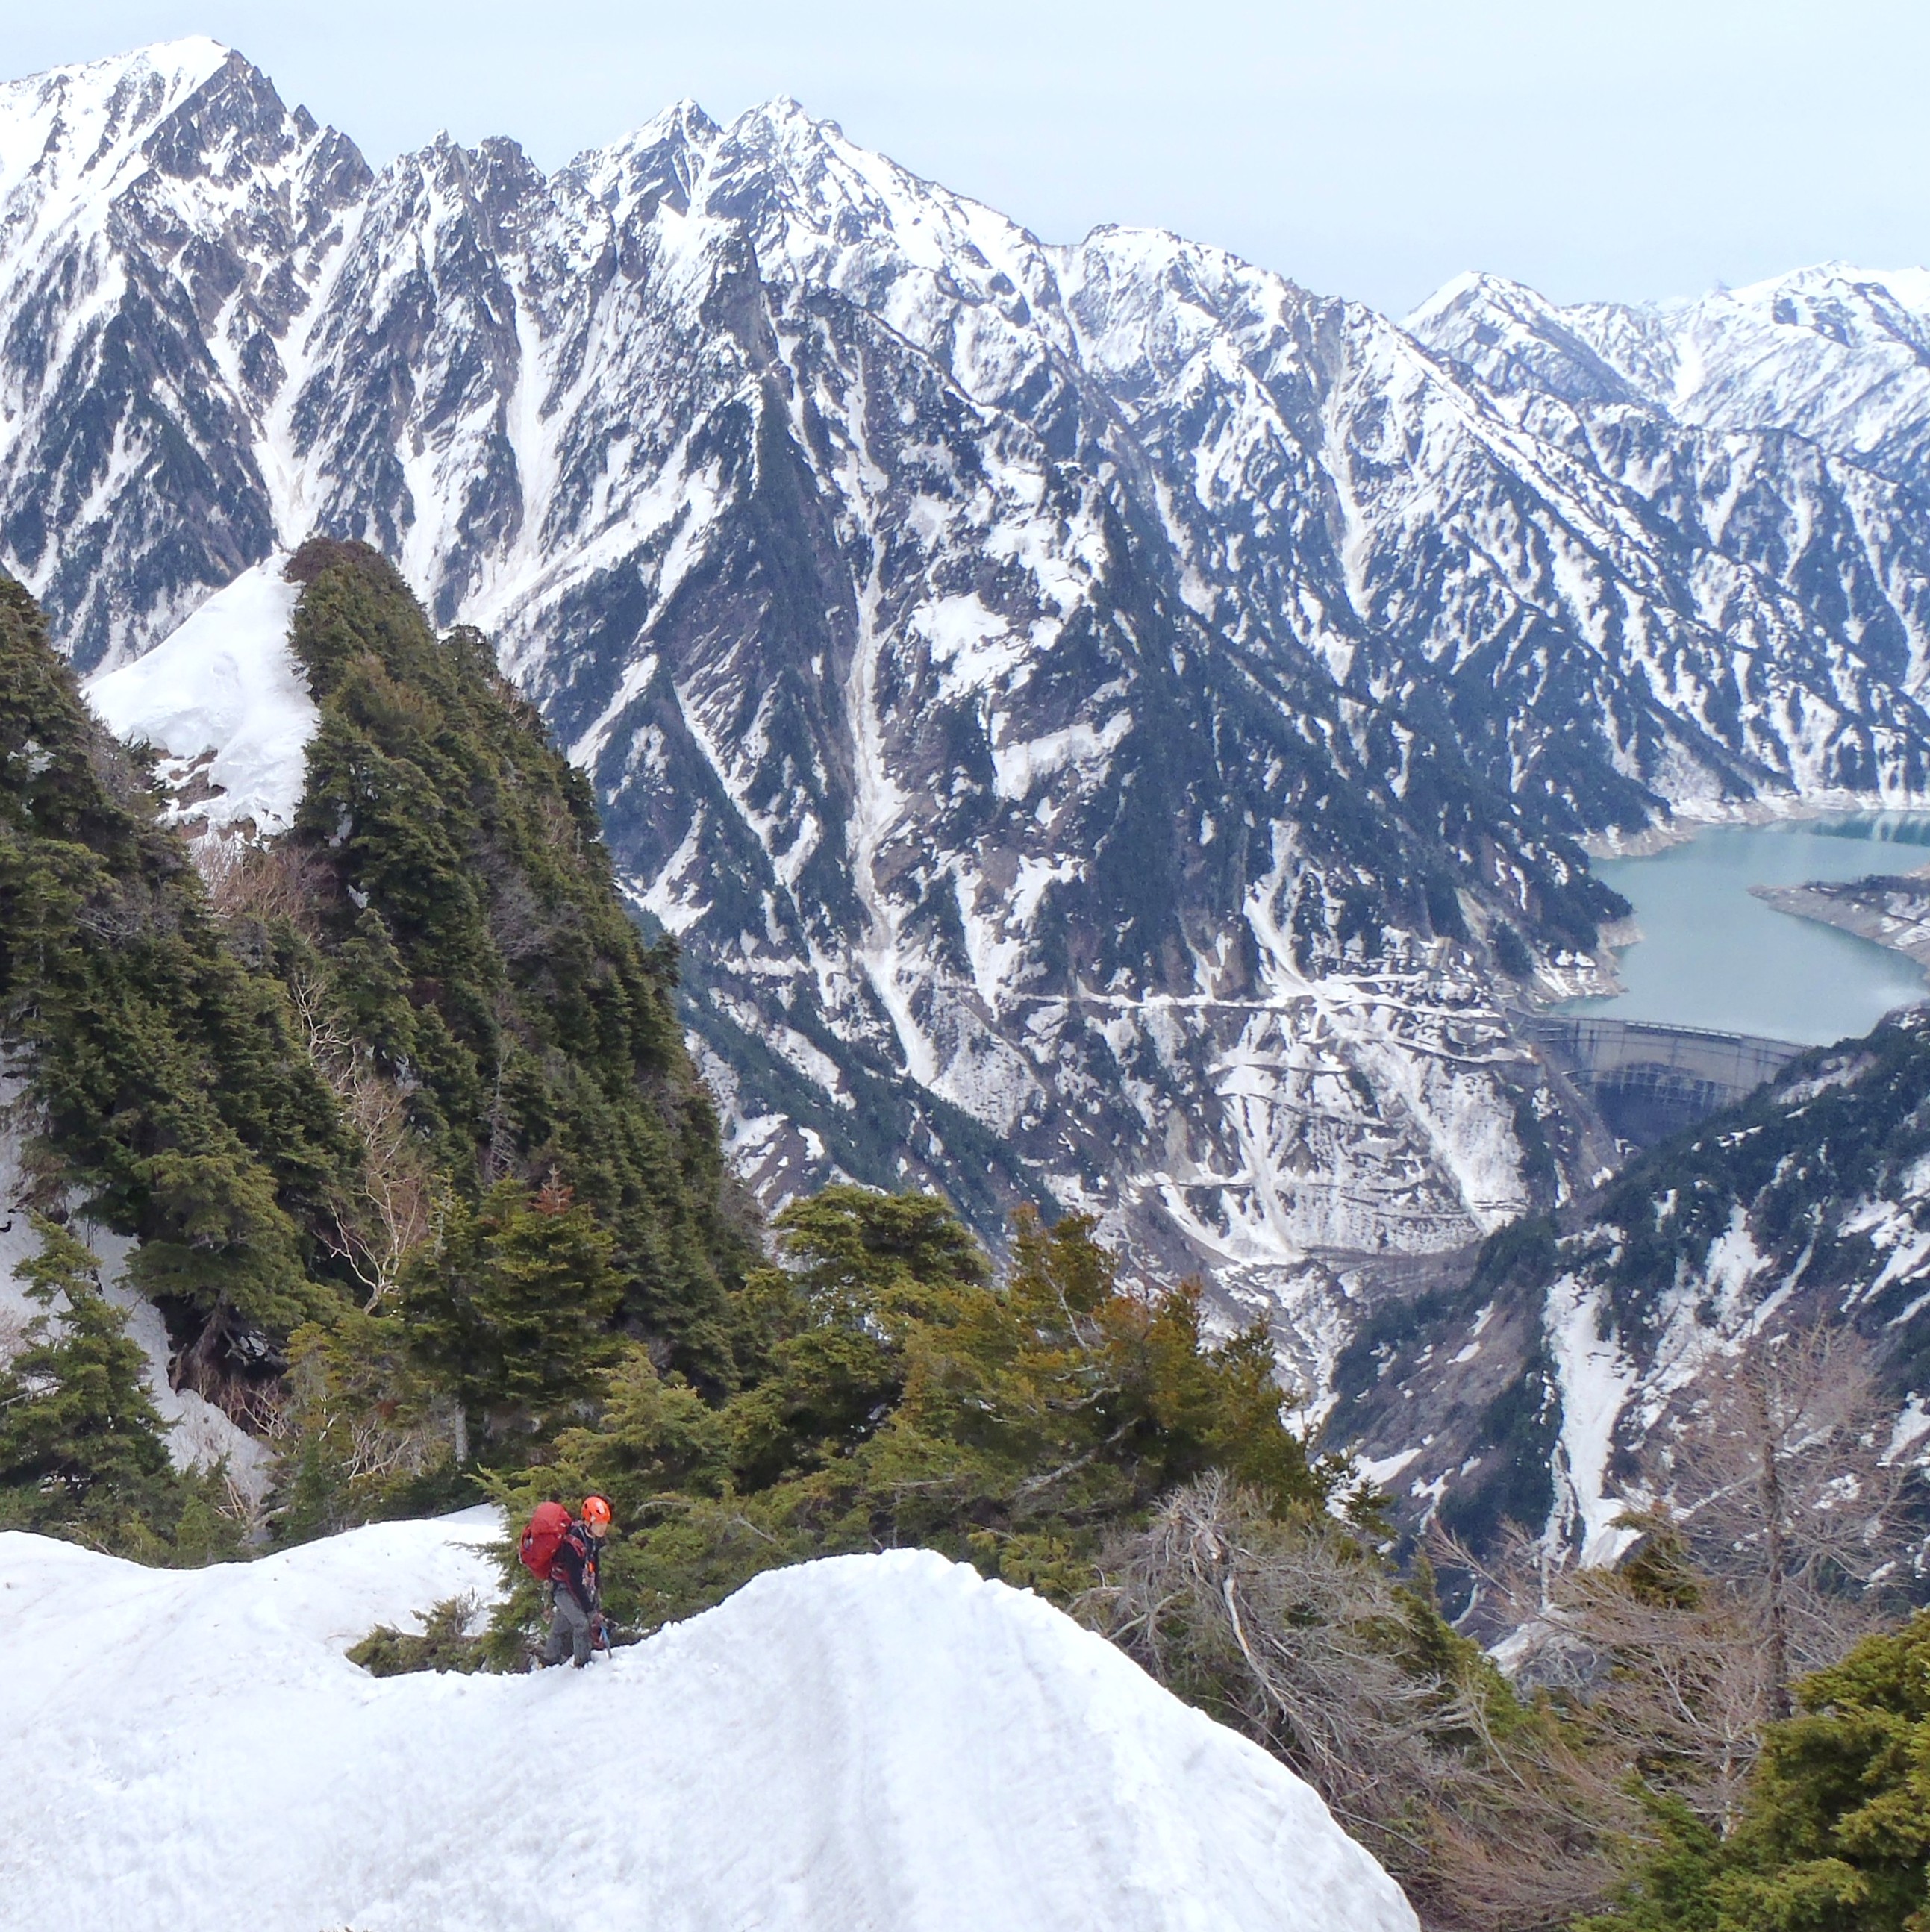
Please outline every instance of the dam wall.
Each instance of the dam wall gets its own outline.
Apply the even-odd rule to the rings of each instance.
[[[1607,1125],[1619,1138],[1646,1148],[1682,1130],[1748,1095],[1805,1049],[1796,1043],[1753,1036],[1600,1016],[1526,1016],[1517,1024],[1520,1034],[1592,1099]]]

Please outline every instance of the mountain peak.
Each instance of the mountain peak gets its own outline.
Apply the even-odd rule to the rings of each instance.
[[[633,129],[600,148],[586,150],[573,158],[568,171],[579,176],[593,176],[620,166],[629,158],[653,153],[668,146],[708,152],[724,130],[695,98],[686,95]]]
[[[1780,303],[1823,298],[1832,302],[1892,303],[1920,314],[1930,311],[1930,270],[1919,266],[1880,270],[1834,260],[1810,265],[1730,290],[1714,291],[1701,300],[1706,304],[1772,310]]]
[[[122,177],[125,164],[138,154],[148,136],[230,66],[256,75],[240,55],[210,38],[199,36],[152,45],[95,62],[59,67],[0,86],[0,197],[7,196],[31,177],[47,187],[96,193]]]
[[[684,96],[651,119],[632,139],[640,140],[647,136],[661,138],[665,134],[677,134],[691,138],[708,140],[722,131],[719,124],[693,97]]]
[[[1550,306],[1544,298],[1526,285],[1510,278],[1487,272],[1469,270],[1457,274],[1444,284],[1404,319],[1401,326],[1412,332],[1424,332],[1428,326],[1448,314],[1473,305],[1496,304],[1512,308],[1523,304],[1543,309]]]
[[[1574,403],[1621,404],[1642,401],[1649,393],[1632,380],[1628,370],[1580,320],[1590,314],[1610,316],[1625,313],[1604,307],[1563,308],[1518,280],[1488,273],[1468,272],[1454,278],[1404,320],[1403,327],[1434,352],[1464,364],[1496,392],[1541,391]]]
[[[841,136],[842,130],[837,123],[813,116],[793,96],[779,94],[743,112],[731,124],[733,130],[761,126],[811,134],[824,131]]]
[[[168,88],[175,103],[205,84],[230,61],[242,58],[230,46],[206,35],[194,35],[151,44],[92,62],[59,65],[0,86],[0,99],[15,92],[45,95],[50,92],[110,95],[123,83],[152,76]]]

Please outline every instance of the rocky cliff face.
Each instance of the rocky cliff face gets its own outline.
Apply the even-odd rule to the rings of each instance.
[[[317,528],[369,539],[396,559],[441,621],[479,624],[596,788],[631,902],[683,940],[694,1032],[747,1168],[769,1198],[836,1172],[942,1185],[986,1228],[1028,1196],[1092,1208],[1160,1266],[1208,1268],[1227,1298],[1283,1310],[1283,1337],[1317,1380],[1350,1331],[1346,1254],[1452,1249],[1567,1191],[1596,1163],[1503,1017],[1506,998],[1588,984],[1598,922],[1618,907],[1589,875],[1577,841],[1754,800],[1930,792],[1930,723],[1918,700],[1926,585],[1908,477],[1847,460],[1788,425],[1718,431],[1621,387],[1607,400],[1512,387],[1439,340],[1172,236],[1106,229],[1061,248],[862,149],[783,101],[720,128],[688,104],[546,178],[511,142],[437,143],[376,175],[236,56],[193,41],[0,91],[0,543],[85,668],[140,653],[239,569]]]

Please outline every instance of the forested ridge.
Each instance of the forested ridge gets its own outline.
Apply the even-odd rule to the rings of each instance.
[[[320,706],[301,824],[278,842],[216,848],[205,881],[180,836],[164,823],[146,769],[92,718],[20,586],[1,585],[0,999],[22,1158],[20,1211],[85,1222],[135,1242],[127,1279],[166,1313],[179,1376],[254,1428],[288,1428],[289,1370],[347,1315],[396,1301],[412,1258],[476,1255],[554,1174],[579,1206],[555,1224],[602,1253],[596,1346],[631,1335],[717,1389],[740,1374],[737,1290],[757,1246],[751,1217],[728,1183],[713,1111],[687,1060],[675,1016],[674,955],[646,949],[616,899],[589,795],[470,633],[437,639],[395,572],[371,550],[318,542],[290,566],[304,588],[290,640]],[[450,1286],[438,1328],[421,1282],[414,1301],[452,1391],[476,1348],[469,1283]],[[486,1400],[472,1418],[452,1394],[441,1419],[455,1452],[523,1420]],[[45,1522],[89,1488],[80,1466],[42,1475],[29,1513]],[[314,1477],[317,1458],[305,1444],[282,1459]],[[405,1460],[419,1476],[437,1460],[419,1443]]]
[[[1622,1564],[1552,1591],[1494,1559],[1488,1596],[1540,1588],[1520,1619],[1543,1631],[1511,1681],[1436,1608],[1430,1556],[1488,1561],[1448,1546],[1397,1554],[1373,1492],[1289,1428],[1265,1328],[1213,1333],[1196,1287],[1139,1281],[1080,1216],[1019,1216],[996,1260],[942,1199],[836,1185],[761,1223],[728,1175],[713,1109],[682,1044],[674,947],[643,943],[617,895],[590,794],[470,631],[437,636],[394,569],[364,546],[312,541],[290,566],[302,590],[290,641],[320,710],[297,823],[281,838],[190,850],[166,821],[146,764],[94,722],[22,589],[0,581],[0,1006],[21,1196],[40,1237],[22,1279],[38,1310],[0,1362],[0,1521],[161,1563],[245,1556],[373,1520],[492,1498],[517,1522],[539,1499],[601,1490],[617,1508],[606,1596],[626,1638],[715,1603],[758,1571],[821,1555],[920,1544],[1042,1593],[1106,1633],[1176,1691],[1286,1759],[1404,1882],[1433,1928],[1922,1928],[1930,1729],[1922,1620],[1887,1580],[1843,1562],[1770,1576],[1760,1522],[1732,1517],[1726,1546],[1657,1509]],[[138,1349],[85,1241],[93,1228],[132,1242],[124,1279],[166,1316],[176,1374],[269,1445],[270,1486],[251,1499],[214,1471],[174,1468]],[[506,1597],[482,1628],[467,1605],[440,1606],[422,1632],[378,1630],[355,1654],[373,1669],[521,1667],[541,1606],[506,1550]],[[1774,1671],[1733,1676],[1779,1624],[1790,1637]]]

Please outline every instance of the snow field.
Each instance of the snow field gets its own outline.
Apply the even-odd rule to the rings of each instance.
[[[835,1559],[764,1576],[720,1607],[591,1666],[527,1677],[367,1676],[341,1654],[367,1629],[494,1580],[479,1544],[497,1534],[490,1511],[374,1526],[250,1564],[188,1573],[149,1570],[45,1538],[0,1534],[0,1896],[32,1901],[35,1924],[262,1932],[519,1932],[589,1924],[608,1932],[1073,1928],[1411,1932],[1416,1922],[1394,1884],[1283,1766],[1160,1690],[1123,1654],[1038,1600],[924,1552]]]
[[[319,722],[318,710],[287,640],[300,588],[281,574],[286,559],[278,556],[249,569],[211,598],[162,643],[142,658],[89,680],[84,688],[89,703],[116,735],[128,742],[146,742],[169,755],[161,776],[178,784],[188,764],[207,751],[215,753],[206,776],[223,794],[188,811],[218,830],[251,820],[262,834],[285,830],[293,822],[305,782],[306,748]]]

